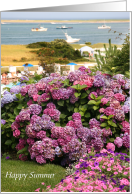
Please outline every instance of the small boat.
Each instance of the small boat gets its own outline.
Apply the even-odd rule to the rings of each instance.
[[[105,22],[104,21],[104,25],[100,26],[98,26],[98,29],[110,29],[112,27],[110,26],[106,26]]]
[[[31,31],[47,31],[48,28],[40,27],[40,26],[39,24],[39,28],[32,28]]]
[[[57,24],[55,22],[51,22],[51,24]]]
[[[56,27],[56,29],[67,29],[72,28],[74,27],[70,27],[62,26],[60,27]]]
[[[66,42],[69,43],[74,43],[79,41],[81,39],[72,38],[70,35],[69,37],[67,33],[64,33],[67,39]]]
[[[7,23],[1,22],[1,24],[5,24]]]
[[[98,29],[110,29],[111,27],[112,26],[101,25],[103,26],[99,26]]]

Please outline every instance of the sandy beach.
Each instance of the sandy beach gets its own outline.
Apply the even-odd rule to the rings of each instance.
[[[1,23],[53,23],[51,22],[58,23],[104,23],[104,20],[1,20]],[[105,23],[123,23],[130,22],[130,20],[105,20]]]

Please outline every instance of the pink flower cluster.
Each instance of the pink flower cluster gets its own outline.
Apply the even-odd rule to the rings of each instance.
[[[104,149],[98,154],[94,154],[91,152],[87,155],[83,155],[83,157],[77,162],[75,166],[76,170],[74,173],[66,177],[52,189],[50,187],[52,186],[47,186],[47,188],[42,190],[44,191],[42,192],[129,192],[130,188],[130,168],[123,165],[122,159],[121,157],[125,158],[118,153],[110,152]],[[40,191],[40,188],[37,190]]]
[[[43,114],[49,115],[53,120],[58,121],[60,117],[61,112],[55,108],[57,107],[52,103],[48,103],[47,106],[47,107],[43,112]]]

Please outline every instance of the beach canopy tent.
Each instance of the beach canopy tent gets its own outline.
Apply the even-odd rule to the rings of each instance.
[[[74,71],[74,66],[78,64],[73,63],[70,63],[66,65],[70,65],[70,71]]]
[[[94,55],[94,49],[90,48],[92,47],[85,46],[81,48],[80,49],[81,54],[82,56],[83,52],[87,51],[88,53],[92,54],[93,57]]]

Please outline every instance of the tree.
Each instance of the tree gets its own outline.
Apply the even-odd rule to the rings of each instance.
[[[121,51],[118,51],[116,56],[113,58],[113,62],[115,69],[115,73],[118,73],[127,75],[130,69],[130,38],[129,33],[124,40],[125,40],[122,48]]]
[[[117,74],[123,74],[128,77],[129,77],[129,72],[130,66],[129,68],[130,62],[130,40],[129,33],[124,40],[124,42],[121,50],[117,50],[117,48],[115,45],[114,48],[111,46],[111,41],[109,38],[109,47],[107,51],[105,43],[104,46],[106,55],[105,57],[101,55],[100,51],[98,51],[99,53],[99,55],[95,55],[95,57],[97,64],[96,70],[103,71],[101,72],[112,74],[110,75]]]

